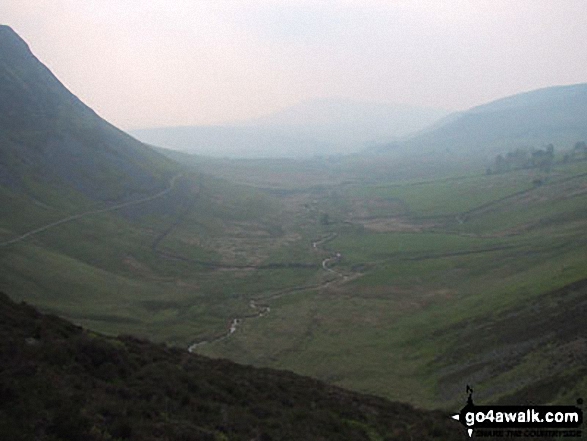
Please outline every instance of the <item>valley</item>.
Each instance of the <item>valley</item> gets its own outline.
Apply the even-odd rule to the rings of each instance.
[[[476,403],[537,404],[575,402],[587,388],[587,266],[587,154],[582,109],[587,103],[587,84],[554,87],[508,97],[454,115],[402,141],[373,146],[358,153],[281,158],[204,157],[143,144],[102,119],[73,94],[34,56],[24,41],[8,26],[0,26],[0,294],[0,313],[6,317],[4,354],[21,354],[14,361],[7,355],[1,368],[19,375],[0,384],[0,393],[13,400],[24,389],[23,408],[50,408],[53,394],[67,403],[57,388],[37,402],[34,383],[48,373],[58,378],[90,376],[112,408],[97,409],[85,402],[90,415],[77,415],[101,433],[96,439],[112,439],[110,433],[122,433],[107,416],[113,411],[121,426],[131,413],[136,428],[149,432],[119,399],[151,400],[161,421],[169,421],[168,397],[185,420],[164,426],[175,434],[194,412],[205,420],[197,429],[204,439],[225,439],[233,432],[251,438],[267,411],[250,404],[262,387],[281,390],[261,398],[271,404],[276,396],[281,410],[295,406],[287,394],[298,394],[281,382],[299,385],[305,398],[316,384],[326,391],[328,406],[314,424],[332,424],[319,433],[346,431],[361,439],[378,439],[393,430],[408,439],[413,428],[354,413],[349,418],[334,404],[338,398],[358,408],[394,410],[399,400],[405,422],[412,406],[430,410],[428,423],[414,426],[427,437],[442,433],[460,436],[440,420],[463,405],[466,385],[474,385]],[[315,411],[315,404],[303,398],[286,418],[303,420]],[[295,431],[276,416],[271,433],[295,439]],[[189,406],[191,397],[177,392],[182,381],[190,384],[201,408]],[[171,372],[169,390],[142,384]],[[197,375],[221,370],[212,391]],[[228,379],[236,363],[251,366],[239,371],[243,384]],[[48,366],[44,372],[28,369],[29,362]],[[46,431],[57,430],[51,421],[37,421]],[[6,425],[11,430],[19,424],[15,415]],[[59,342],[55,351],[40,342]],[[82,401],[89,396],[67,390]]]
[[[75,224],[57,226],[3,249],[1,262],[5,271],[26,276],[26,291],[15,289],[17,278],[3,280],[2,290],[14,293],[93,329],[112,334],[130,333],[170,343],[207,356],[227,358],[243,363],[290,370],[348,388],[432,408],[457,405],[462,399],[462,381],[476,383],[479,399],[499,400],[551,377],[567,378],[544,392],[548,400],[563,399],[582,384],[581,364],[585,357],[583,329],[576,321],[563,338],[554,332],[562,323],[536,328],[535,307],[550,317],[559,317],[558,308],[583,308],[582,285],[572,285],[587,278],[583,263],[587,163],[558,164],[543,186],[533,184],[536,172],[530,169],[491,176],[465,168],[463,174],[428,180],[362,180],[332,172],[300,181],[293,163],[282,177],[267,164],[239,179],[239,186],[188,167],[167,194],[144,203],[75,220]],[[522,330],[506,325],[508,317],[534,317]],[[572,362],[564,365],[555,362],[570,346],[577,349]],[[535,360],[544,358],[542,372],[526,376]],[[76,247],[62,245],[62,236],[79,237]],[[318,159],[313,168],[341,167]],[[91,286],[68,297],[62,295],[77,286]],[[45,295],[56,282],[61,295]],[[485,342],[484,329],[492,329],[491,342]],[[265,174],[272,180],[270,188],[262,184]],[[230,160],[229,167],[240,168],[239,161]],[[565,292],[555,301],[549,293]],[[60,270],[55,255],[64,260]]]
[[[550,178],[549,184],[537,187],[532,184],[532,170],[500,176],[468,176],[414,183],[339,186],[337,199],[330,194],[327,200],[338,205],[329,207],[331,226],[320,226],[326,234],[334,230],[338,234],[325,246],[342,259],[331,267],[349,278],[336,280],[330,285],[271,302],[271,314],[262,320],[245,320],[234,336],[198,349],[206,355],[232,357],[240,362],[291,369],[348,387],[380,394],[386,389],[391,397],[408,396],[420,405],[436,406],[460,398],[460,383],[468,380],[486,385],[479,388],[481,397],[495,399],[501,395],[505,399],[511,390],[511,373],[503,370],[504,357],[521,371],[513,375],[520,388],[542,376],[524,381],[522,365],[539,356],[539,344],[556,345],[545,362],[545,373],[555,363],[558,345],[550,334],[558,325],[536,331],[518,343],[508,327],[492,336],[507,347],[511,340],[512,349],[501,353],[498,358],[477,349],[474,353],[460,352],[469,345],[461,339],[474,329],[493,328],[502,316],[518,317],[528,313],[528,304],[540,305],[554,291],[584,278],[584,220],[581,220],[585,194],[584,163],[563,167]],[[564,368],[560,366],[551,374],[578,369],[586,354],[582,351],[574,355],[579,358]],[[578,321],[568,337],[581,347],[585,335]],[[548,392],[552,400],[570,385],[562,383]],[[561,309],[580,299],[559,301]],[[467,198],[454,198],[455,191],[467,194]],[[544,309],[543,314],[556,316],[556,310]],[[474,363],[464,361],[471,358],[482,360]]]

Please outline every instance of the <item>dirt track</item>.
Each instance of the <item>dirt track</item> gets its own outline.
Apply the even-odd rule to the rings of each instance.
[[[136,200],[123,203],[100,209],[87,211],[66,217],[54,222],[50,223],[29,231],[13,239],[0,243],[0,246],[5,246],[19,242],[31,236],[59,225],[88,216],[108,212],[154,200],[163,196],[170,192],[175,186],[176,180],[183,175],[179,174],[171,178],[167,188],[153,195]]]

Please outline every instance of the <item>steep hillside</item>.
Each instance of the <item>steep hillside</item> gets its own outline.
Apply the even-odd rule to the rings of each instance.
[[[220,332],[225,326],[227,310],[248,308],[247,304],[231,297],[237,283],[241,290],[254,289],[265,279],[249,277],[254,287],[246,287],[242,274],[225,276],[219,282],[212,271],[219,267],[249,268],[266,258],[268,250],[257,251],[260,243],[284,243],[280,222],[274,216],[280,206],[265,195],[196,173],[163,156],[107,123],[68,91],[33,55],[24,41],[6,25],[0,28],[0,289],[89,327],[112,333],[126,332],[187,346],[201,332]]]
[[[463,439],[463,428],[443,413],[416,410],[410,406],[350,392],[286,372],[242,366],[223,360],[212,360],[131,337],[107,338],[84,330],[54,316],[42,315],[26,304],[16,304],[0,292],[0,432],[5,439],[20,440],[167,440],[394,440]]]
[[[443,123],[417,135],[402,145],[401,149],[412,152],[441,152],[492,155],[520,147],[533,147],[541,148],[544,144],[553,143],[557,146],[571,147],[573,143],[587,138],[587,83],[578,85],[553,87],[520,94],[498,100],[449,117]]]
[[[147,194],[164,189],[173,173],[171,162],[102,119],[65,88],[59,81],[32,53],[25,42],[8,26],[0,26],[0,185],[21,194],[25,194],[42,201],[47,195],[41,194],[51,189],[58,191],[74,191],[93,200],[114,200],[138,194]]]

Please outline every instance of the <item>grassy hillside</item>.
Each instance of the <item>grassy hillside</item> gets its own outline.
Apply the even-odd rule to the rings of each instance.
[[[283,287],[306,282],[320,262],[307,256],[286,256],[279,262],[268,262],[266,257],[293,240],[283,231],[280,204],[266,195],[194,172],[137,141],[104,121],[66,89],[31,52],[25,42],[7,26],[0,26],[0,286],[19,299],[30,299],[44,309],[58,312],[78,322],[105,332],[130,332],[186,346],[200,336],[222,333],[230,316],[250,309],[244,296],[260,287]],[[251,273],[258,267],[260,274]]]
[[[1,289],[9,291],[17,298],[34,302],[44,309],[55,311],[89,327],[112,333],[127,332],[186,346],[199,336],[222,333],[231,315],[249,310],[247,296],[259,290],[296,285],[313,278],[319,267],[319,260],[309,255],[284,256],[277,262],[268,258],[282,247],[288,247],[294,238],[282,229],[281,205],[276,201],[253,190],[241,189],[218,180],[196,175],[179,177],[169,192],[158,198],[112,211],[89,214],[52,227],[12,243],[25,232],[60,218],[56,215],[30,218],[23,211],[23,225],[14,226],[9,216],[4,218],[0,247]],[[31,212],[30,204],[21,204]]]

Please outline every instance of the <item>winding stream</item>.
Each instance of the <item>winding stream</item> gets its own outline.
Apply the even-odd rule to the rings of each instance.
[[[199,347],[208,344],[217,342],[228,338],[234,334],[245,319],[260,318],[270,313],[270,306],[265,303],[258,303],[260,300],[252,299],[249,303],[249,307],[254,310],[254,313],[234,318],[232,320],[226,332],[220,336],[206,340],[202,340],[191,344],[188,348],[188,352],[193,353]],[[326,287],[334,281],[330,280],[316,285],[294,287],[278,291],[262,300],[266,301],[277,298],[287,294]],[[329,257],[323,259],[321,266],[326,271],[337,275],[344,281],[348,280],[348,276],[336,271],[328,266],[331,262],[339,262],[342,256],[340,252],[335,252]],[[312,248],[317,250],[319,246],[324,244],[332,240],[337,237],[337,233],[331,232],[322,239],[312,242]]]

